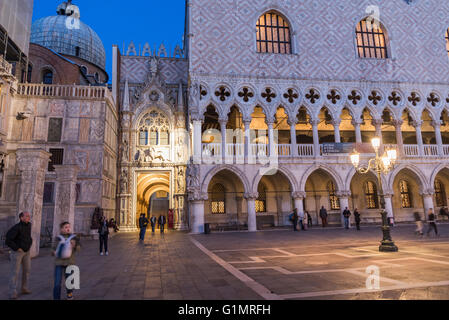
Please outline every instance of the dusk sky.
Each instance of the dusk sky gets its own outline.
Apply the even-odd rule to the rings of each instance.
[[[107,61],[106,70],[111,76],[112,64],[112,45],[117,44],[123,54],[123,44],[126,43],[126,48],[131,41],[135,42],[138,51],[139,44],[144,45],[147,41],[153,50],[163,43],[171,53],[178,43],[182,48],[182,39],[184,30],[185,10],[185,0],[160,1],[150,0],[130,0],[126,1],[120,0],[73,0],[73,4],[80,6],[81,20],[92,28],[99,36],[103,42],[106,51]],[[56,8],[63,0],[35,0],[33,21],[47,16],[56,15]]]

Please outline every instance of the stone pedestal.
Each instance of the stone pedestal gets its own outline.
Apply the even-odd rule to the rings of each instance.
[[[427,193],[429,194],[423,194],[422,197],[423,195],[424,208],[425,212],[424,216],[426,220],[428,220],[429,212],[429,210],[432,210],[433,213],[434,211],[433,194]]]
[[[340,203],[340,209],[341,211],[340,216],[342,225],[344,228],[344,219],[343,212],[347,206],[349,210],[349,197],[347,192],[345,193],[341,193],[339,197]],[[351,217],[349,220],[349,227],[351,227]]]
[[[245,194],[245,198],[247,202],[248,222],[248,230],[249,232],[253,232],[257,231],[257,226],[256,213],[255,202],[258,196],[258,194]]]
[[[194,200],[190,203],[192,204],[191,225],[191,233],[193,234],[197,234],[204,233],[204,200]]]
[[[17,164],[18,168],[21,173],[21,178],[20,189],[17,207],[19,213],[22,212],[28,212],[31,214],[32,234],[33,244],[31,248],[31,256],[34,257],[38,256],[39,252],[41,229],[42,211],[43,195],[45,176],[51,154],[41,149],[20,149],[16,151],[17,159]]]
[[[53,224],[53,238],[57,236],[60,232],[60,223],[67,221],[71,224],[72,232],[75,233],[75,213],[76,191],[77,176],[79,169],[77,165],[55,165],[56,179],[55,206]]]

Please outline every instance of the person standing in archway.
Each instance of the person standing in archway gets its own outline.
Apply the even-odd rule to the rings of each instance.
[[[155,229],[157,221],[157,218],[154,216],[153,215],[150,219],[151,227],[152,227],[152,231],[153,235],[155,233]]]
[[[164,227],[166,223],[166,217],[164,215],[160,215],[159,219],[160,229],[161,234],[165,233],[164,232]]]
[[[324,207],[323,205],[320,210],[320,216],[322,220],[322,226],[323,228],[327,226],[327,218],[328,216],[327,211]]]

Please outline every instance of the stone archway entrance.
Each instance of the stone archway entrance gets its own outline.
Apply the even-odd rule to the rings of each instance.
[[[136,226],[138,225],[138,220],[142,212],[148,217],[154,216],[158,219],[160,215],[165,215],[168,222],[168,213],[169,209],[172,209],[174,204],[171,180],[172,174],[171,170],[154,170],[149,171],[137,171],[135,174],[137,182],[136,185],[134,199],[135,203],[133,215]]]

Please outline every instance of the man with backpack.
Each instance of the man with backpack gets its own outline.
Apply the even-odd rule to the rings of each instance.
[[[10,258],[11,262],[11,270],[9,288],[10,299],[15,300],[18,298],[17,291],[18,278],[21,266],[22,268],[22,281],[21,294],[31,294],[27,287],[29,275],[31,267],[31,259],[30,250],[32,245],[31,228],[31,216],[29,212],[23,212],[19,214],[20,222],[12,227],[6,234],[6,245],[12,250]]]
[[[139,229],[140,227],[139,241],[141,241],[143,242],[145,237],[146,229],[149,223],[148,219],[146,218],[144,213],[141,213],[139,220]]]
[[[56,239],[54,247],[53,255],[55,255],[55,262],[54,283],[53,296],[54,300],[61,300],[61,283],[64,274],[64,280],[71,274],[66,272],[68,266],[75,265],[75,253],[79,250],[80,246],[79,239],[76,235],[71,233],[71,226],[69,222],[64,222],[60,224],[60,235]],[[67,294],[67,300],[73,300],[73,290],[66,288]]]

